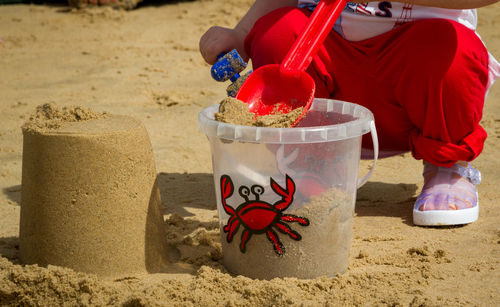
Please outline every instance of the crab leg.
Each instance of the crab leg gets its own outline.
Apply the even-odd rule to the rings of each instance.
[[[293,239],[297,241],[301,240],[301,235],[297,232],[291,229],[288,225],[278,222],[276,224],[277,229],[281,232],[287,234]]]
[[[266,232],[268,238],[271,242],[273,245],[275,252],[280,256],[282,256],[285,252],[285,248],[279,239],[278,235],[271,229]]]
[[[283,214],[281,218],[282,221],[293,222],[298,222],[300,225],[307,226],[309,225],[309,220],[306,218],[301,217],[289,214]]]
[[[230,229],[232,224],[236,218],[236,216],[232,216],[228,221],[226,225],[224,227],[224,232],[228,232]]]
[[[244,230],[242,233],[241,238],[240,249],[242,253],[245,253],[246,251],[246,243],[248,242],[252,235],[248,230]]]
[[[238,230],[240,223],[240,222],[236,217],[232,217],[229,221],[225,228],[224,226],[224,230],[226,233],[226,228],[228,229],[227,242],[229,243],[232,241],[233,237],[233,236]]]

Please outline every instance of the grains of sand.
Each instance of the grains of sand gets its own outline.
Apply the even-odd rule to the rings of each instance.
[[[268,115],[263,115],[261,116],[251,112],[248,108],[248,104],[234,98],[229,97],[224,99],[220,102],[219,111],[213,115],[217,121],[238,125],[263,127],[284,128],[290,127],[301,115],[303,111],[303,107],[300,107],[285,113],[279,111],[275,111]]]
[[[87,108],[79,106],[68,106],[60,107],[53,103],[46,103],[41,105],[37,106],[36,111],[31,115],[29,119],[21,128],[26,132],[41,132],[49,130],[56,130],[60,128],[62,123],[67,122],[71,122],[86,121],[86,120],[102,118],[107,116],[106,112],[99,113]]]

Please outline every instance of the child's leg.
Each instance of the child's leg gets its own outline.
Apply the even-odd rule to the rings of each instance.
[[[481,117],[488,81],[488,54],[484,46],[474,32],[455,22],[435,19],[416,22],[402,27],[400,31],[394,31],[397,37],[381,50],[384,55],[377,64],[381,80],[390,80],[394,90],[395,101],[405,111],[411,127],[409,131],[409,144],[415,158],[424,160],[424,187],[415,204],[413,218],[416,225],[450,225],[470,223],[478,219],[478,199],[476,185],[480,180],[479,172],[464,165],[463,161],[471,161],[481,153],[486,136],[486,132],[479,124]],[[381,119],[389,122],[391,118]]]
[[[386,74],[392,74],[387,79],[393,78],[394,97],[407,114],[412,127],[409,138],[409,142],[413,155],[418,159],[423,159],[436,165],[449,167],[459,161],[472,161],[482,150],[486,134],[480,123],[488,79],[488,55],[486,49],[474,32],[455,22],[435,19],[416,22],[404,29],[385,52],[384,59],[379,62],[381,72],[387,66]]]

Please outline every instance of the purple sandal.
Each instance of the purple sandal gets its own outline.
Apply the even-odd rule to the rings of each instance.
[[[464,167],[456,164],[450,168],[436,166],[429,163],[424,163],[424,169],[423,174],[426,182],[420,194],[415,203],[413,211],[413,224],[421,226],[434,226],[457,225],[471,223],[477,220],[479,211],[478,196],[476,185],[481,182],[481,174],[478,170],[473,168],[468,163],[468,167]]]

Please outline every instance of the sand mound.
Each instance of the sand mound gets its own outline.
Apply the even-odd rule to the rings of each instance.
[[[132,117],[100,114],[79,106],[59,108],[51,103],[38,106],[35,113],[24,126],[21,211],[20,224],[20,258],[25,264],[57,265],[103,276],[118,276],[132,273],[161,272],[164,266],[165,244],[165,233],[163,225],[163,216],[160,210],[161,203],[153,154],[148,134],[143,124]]]
[[[107,116],[105,112],[101,113],[94,112],[93,110],[80,106],[68,106],[60,107],[53,103],[48,103],[37,106],[35,113],[31,115],[29,119],[22,127],[23,130],[27,132],[41,132],[59,129],[64,122],[75,122],[84,121],[92,119],[104,118]]]

